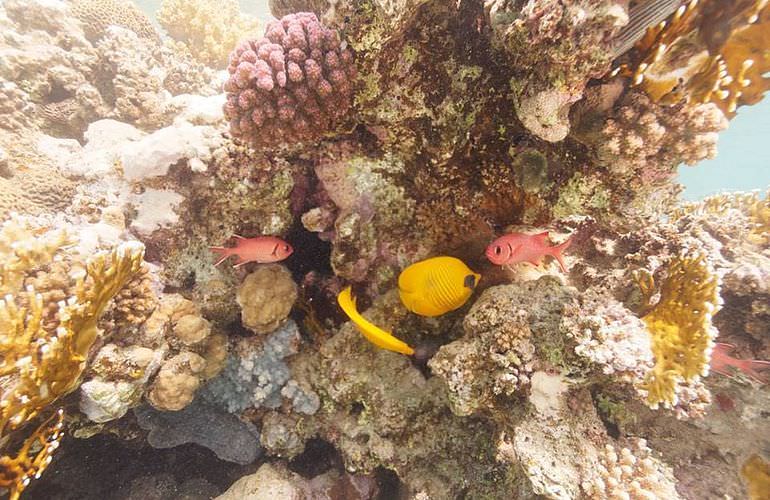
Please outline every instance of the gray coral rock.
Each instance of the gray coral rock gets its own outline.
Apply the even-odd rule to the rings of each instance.
[[[254,426],[220,410],[198,399],[182,410],[174,412],[161,412],[149,406],[138,407],[133,410],[139,424],[144,430],[149,430],[148,443],[155,448],[169,448],[188,443],[197,444],[213,451],[220,459],[240,464],[250,464],[262,455],[262,451],[259,442],[259,433]]]

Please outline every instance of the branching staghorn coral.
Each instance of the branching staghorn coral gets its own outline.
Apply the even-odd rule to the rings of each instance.
[[[661,403],[669,407],[677,406],[678,400],[677,392],[682,383],[698,382],[699,377],[707,374],[713,341],[717,334],[711,320],[721,304],[718,278],[704,255],[683,255],[671,260],[667,270],[667,277],[660,286],[660,301],[642,318],[650,332],[655,365],[639,388],[647,393],[647,404],[655,409]],[[655,281],[649,273],[641,272],[636,275],[638,285],[649,304],[655,292]]]
[[[3,390],[0,399],[0,438],[6,438],[12,432],[19,429],[61,397],[77,387],[90,348],[98,335],[97,321],[116,293],[140,271],[143,260],[143,246],[133,241],[114,248],[111,252],[98,254],[86,262],[82,271],[77,274],[72,296],[55,304],[55,322],[49,322],[46,314],[50,306],[32,284],[24,286],[24,280],[35,272],[64,259],[67,246],[73,242],[66,233],[35,225],[29,220],[14,217],[5,222],[0,230],[0,291],[4,295],[0,302],[0,386]]]
[[[211,0],[163,0],[157,16],[159,22],[172,38],[184,43],[197,60],[210,66],[221,69],[227,65],[229,53],[239,40],[251,34],[255,34],[258,28],[258,22],[242,14],[236,0],[215,1]]]
[[[33,478],[39,479],[46,467],[50,464],[53,454],[59,446],[62,437],[63,419],[64,413],[62,409],[58,409],[39,426],[22,444],[15,456],[0,456],[0,487],[9,489],[9,500],[17,500],[22,492]]]
[[[729,117],[734,116],[737,106],[754,104],[760,101],[764,92],[770,89],[770,80],[764,76],[770,69],[770,56],[766,49],[770,44],[770,7],[766,0],[692,0],[681,7],[667,20],[650,28],[635,46],[630,66],[622,66],[613,72],[621,71],[632,78],[632,83],[639,86],[656,102],[671,104],[684,100],[693,104],[713,102]]]

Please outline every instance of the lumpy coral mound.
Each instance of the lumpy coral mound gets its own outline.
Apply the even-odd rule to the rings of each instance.
[[[286,15],[281,20],[268,23],[265,36],[259,40],[245,40],[230,54],[228,70],[231,76],[225,84],[227,99],[224,109],[232,135],[259,147],[275,146],[281,143],[306,142],[314,140],[337,126],[348,112],[352,102],[351,82],[355,72],[352,53],[341,46],[337,32],[323,26],[312,12]]]

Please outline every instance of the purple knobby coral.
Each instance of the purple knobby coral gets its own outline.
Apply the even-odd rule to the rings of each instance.
[[[228,95],[224,109],[232,134],[258,147],[270,147],[281,143],[312,141],[336,127],[349,110],[352,102],[352,81],[355,75],[352,53],[341,45],[337,32],[322,25],[313,13],[295,13],[269,23],[264,37],[258,40],[243,40],[230,55],[228,70],[231,76],[223,86]]]

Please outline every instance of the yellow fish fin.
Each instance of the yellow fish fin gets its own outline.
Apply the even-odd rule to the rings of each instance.
[[[413,355],[414,351],[409,345],[373,324],[364,318],[357,310],[355,304],[355,300],[352,296],[352,289],[348,285],[338,296],[338,302],[340,306],[357,328],[364,336],[368,340],[373,344],[380,348],[408,355]]]

